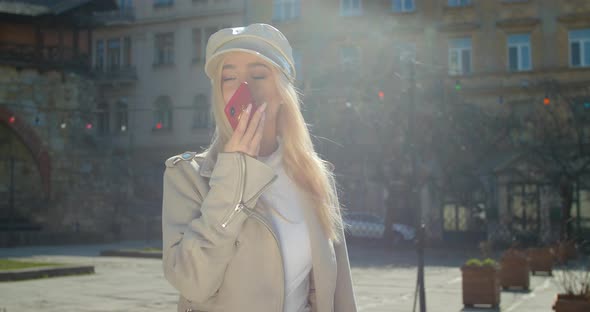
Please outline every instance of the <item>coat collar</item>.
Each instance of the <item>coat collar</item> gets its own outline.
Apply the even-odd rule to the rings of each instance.
[[[335,253],[332,242],[326,235],[316,213],[313,200],[301,191],[300,195],[304,198],[306,203],[303,210],[309,233],[312,257],[312,267],[313,281],[315,289],[316,303],[317,307],[314,311],[332,311],[333,307],[335,286],[337,274]]]
[[[198,155],[194,158],[195,160],[199,165],[199,174],[204,177],[210,178],[212,174],[212,172],[216,162],[216,159],[213,158],[212,153],[204,153]]]

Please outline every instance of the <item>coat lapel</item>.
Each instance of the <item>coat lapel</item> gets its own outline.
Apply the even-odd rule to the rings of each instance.
[[[331,312],[333,308],[333,304],[336,275],[337,274],[335,255],[332,243],[326,236],[324,231],[321,226],[313,205],[313,201],[309,199],[307,195],[300,193],[305,200],[304,215],[308,228],[311,248],[312,262],[313,281],[315,288],[316,302],[317,306],[313,308],[316,312]]]

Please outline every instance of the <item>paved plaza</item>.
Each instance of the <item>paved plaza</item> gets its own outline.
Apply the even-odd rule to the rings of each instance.
[[[49,278],[38,280],[0,283],[0,312],[14,312],[38,311],[51,312],[80,311],[175,311],[177,293],[164,279],[161,268],[161,261],[157,259],[103,257],[97,256],[101,250],[123,248],[146,247],[144,242],[128,242],[119,244],[82,246],[39,247],[0,249],[0,258],[12,257],[78,264],[93,264],[96,274],[83,276]],[[416,277],[415,254],[410,250],[389,250],[365,244],[351,243],[349,248],[353,275],[359,311],[381,312],[412,311]],[[461,301],[461,275],[459,267],[468,257],[477,256],[477,252],[433,250],[427,250],[425,271],[427,304],[428,311],[438,312],[479,311],[488,311],[492,309],[463,309]],[[549,312],[558,289],[555,278],[546,276],[532,276],[530,292],[502,291],[501,312]]]

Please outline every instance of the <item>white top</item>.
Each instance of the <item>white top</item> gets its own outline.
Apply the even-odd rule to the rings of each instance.
[[[270,155],[265,157],[259,156],[258,159],[273,168],[278,176],[277,180],[262,194],[262,199],[272,207],[271,220],[279,240],[285,269],[285,297],[284,312],[306,312],[311,310],[308,304],[308,297],[310,282],[310,273],[312,265],[311,249],[309,239],[309,235],[302,208],[302,202],[298,188],[294,181],[284,172],[282,161],[282,139],[278,137],[279,145],[278,149]]]

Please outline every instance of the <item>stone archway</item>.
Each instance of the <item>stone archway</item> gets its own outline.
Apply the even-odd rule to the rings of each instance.
[[[51,185],[50,180],[51,169],[49,153],[42,141],[29,124],[27,124],[23,118],[19,118],[19,114],[11,111],[4,107],[0,107],[0,122],[6,125],[10,129],[11,129],[27,148],[30,152],[37,166],[40,175],[43,192],[46,199],[50,198]],[[11,117],[14,117],[14,121],[11,122]]]

